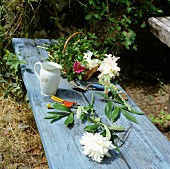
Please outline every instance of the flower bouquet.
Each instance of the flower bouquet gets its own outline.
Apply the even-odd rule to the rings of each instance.
[[[101,78],[103,74],[107,74],[109,72],[112,77],[113,77],[117,76],[120,69],[117,65],[116,61],[119,59],[114,56],[106,54],[107,53],[107,49],[102,49],[98,50],[100,48],[99,47],[94,35],[85,35],[81,32],[75,32],[75,33],[68,37],[64,44],[63,40],[64,42],[65,38],[60,38],[57,43],[57,45],[53,45],[47,48],[49,52],[49,59],[58,63],[62,65],[63,69],[63,75],[64,73],[67,77],[69,82],[70,81],[76,79],[84,80],[88,80],[94,75],[100,75],[97,77]],[[77,35],[77,37],[73,37],[76,35]]]

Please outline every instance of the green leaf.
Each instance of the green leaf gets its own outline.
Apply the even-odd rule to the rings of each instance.
[[[108,101],[106,106],[105,109],[105,113],[110,120],[111,118],[112,113],[113,105],[112,101]]]
[[[99,117],[95,119],[95,122],[100,122],[101,121],[101,117]]]
[[[85,19],[88,20],[90,20],[92,16],[91,14],[87,15],[86,15]]]
[[[68,113],[62,112],[48,112],[48,113],[53,115],[51,116],[47,116],[43,119],[52,119],[51,122],[52,123],[64,117],[70,115]]]
[[[128,108],[124,105],[120,106],[118,106],[122,109],[128,110]]]
[[[127,8],[128,13],[130,13],[132,10],[132,8]]]
[[[64,117],[56,117],[52,119],[50,123],[52,123],[56,121],[61,119],[62,118]]]
[[[54,109],[68,112],[72,112],[70,109],[63,105],[56,103],[52,103],[51,105]]]
[[[163,13],[163,10],[157,10],[158,13]]]
[[[74,120],[74,117],[72,113],[70,113],[70,114],[65,121],[64,124],[67,126],[71,124],[73,124]]]
[[[118,96],[116,97],[115,97],[114,101],[118,103],[123,104],[124,103],[120,97]]]
[[[93,125],[89,125],[84,128],[84,130],[88,132],[95,133],[97,130],[99,125],[95,124]]]
[[[127,36],[127,32],[125,31],[123,31],[122,34],[126,37]]]
[[[153,123],[157,123],[162,124],[163,122],[163,120],[161,119],[153,119],[151,120]]]
[[[109,129],[105,124],[104,127],[106,131],[106,136],[110,141],[111,137],[111,133]]]
[[[55,115],[51,116],[47,116],[43,119],[50,119],[57,118],[57,116]]]
[[[58,115],[65,116],[69,115],[69,113],[63,112],[46,112],[49,114]]]
[[[115,107],[113,113],[112,111],[111,118],[112,122],[116,122],[115,121],[119,114],[120,110],[118,107]]]
[[[99,134],[102,135],[104,137],[106,137],[106,130],[104,130]]]
[[[120,131],[125,131],[127,129],[121,126],[109,126],[110,131],[111,130],[118,131],[122,132]]]
[[[166,117],[167,120],[170,120],[170,115],[169,113]]]
[[[117,30],[121,30],[121,27],[119,26],[117,26]]]
[[[138,123],[135,117],[128,112],[122,109],[122,112],[127,119],[133,122]]]
[[[92,5],[94,3],[93,0],[89,0],[89,4]]]
[[[134,114],[143,115],[144,113],[133,108],[132,107],[130,112]]]
[[[141,24],[141,28],[147,27],[146,26],[146,22],[145,21]]]
[[[98,14],[94,14],[94,17],[100,20],[102,20],[102,17]]]
[[[94,104],[94,98],[95,100],[94,96],[94,92],[92,92],[91,106],[92,105]]]
[[[105,94],[98,92],[95,93],[102,96],[106,99],[109,99],[109,96]]]
[[[88,106],[84,106],[83,112],[87,114],[89,113],[87,112],[91,112],[94,108],[90,103]]]

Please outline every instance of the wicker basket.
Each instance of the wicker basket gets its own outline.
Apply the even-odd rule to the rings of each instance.
[[[95,73],[97,72],[99,65],[97,65],[97,66],[91,69],[85,69],[83,76],[83,80],[89,80],[94,74]],[[66,48],[68,43],[71,38],[78,34],[82,34],[82,32],[76,32],[72,34],[66,41],[63,48],[63,54],[65,55]]]

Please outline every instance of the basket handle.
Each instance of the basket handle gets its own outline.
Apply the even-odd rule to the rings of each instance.
[[[82,32],[76,32],[72,34],[67,40],[64,45],[63,50],[63,54],[65,54],[66,48],[67,45],[70,39],[74,36],[78,34],[82,34]]]

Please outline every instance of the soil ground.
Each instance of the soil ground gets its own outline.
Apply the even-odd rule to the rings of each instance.
[[[20,104],[15,102],[12,98],[8,98],[4,99],[3,97],[0,97],[0,153],[0,169],[48,169],[48,167],[46,159],[41,141],[35,122],[32,112],[28,107],[27,103]]]
[[[35,122],[32,112],[27,103],[20,104],[16,102],[10,97],[5,99],[1,95],[0,100],[0,160],[0,168],[5,169],[48,169],[48,166],[43,148],[41,141]],[[144,82],[140,81],[133,81],[133,83],[128,83],[130,82],[124,80],[120,82],[121,85],[132,98],[141,109],[149,118],[153,116],[156,118],[162,110],[166,112],[168,95],[159,85],[149,85]],[[163,125],[165,124],[155,124],[170,141],[170,132],[169,127]],[[163,87],[169,88],[169,84]]]
[[[121,85],[125,90],[131,97],[139,107],[146,115],[155,125],[167,138],[170,142],[170,120],[169,120],[166,118],[168,114],[167,111],[167,104],[169,96],[168,92],[169,90],[170,83],[165,85],[161,87],[159,84],[155,85],[149,84],[145,82],[141,81],[135,81],[131,83],[122,82]]]

